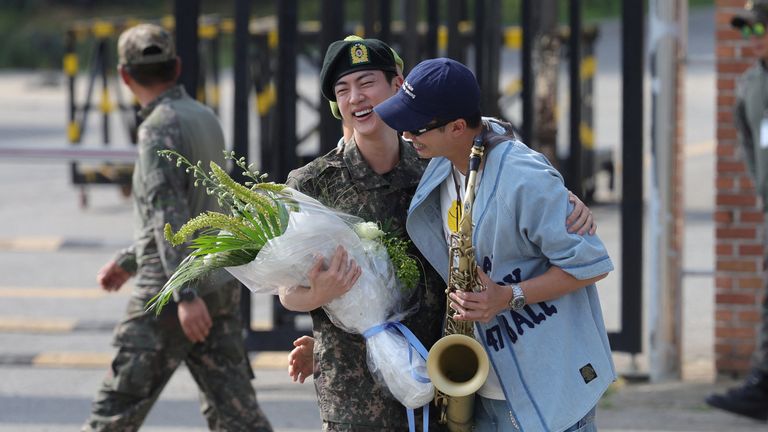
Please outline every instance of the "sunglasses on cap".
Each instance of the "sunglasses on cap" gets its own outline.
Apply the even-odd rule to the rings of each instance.
[[[751,37],[760,37],[766,34],[766,29],[764,23],[756,23],[752,25],[745,25],[741,27],[741,34],[744,39],[748,39]]]
[[[448,120],[446,121],[438,121],[432,124],[430,124],[422,128],[417,130],[407,131],[410,135],[415,136],[419,136],[434,129],[442,127],[455,120]]]

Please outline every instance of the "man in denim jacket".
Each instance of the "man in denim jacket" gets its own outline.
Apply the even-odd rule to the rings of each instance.
[[[595,284],[614,268],[603,244],[597,237],[569,234],[563,221],[569,212],[568,192],[560,175],[542,155],[509,138],[486,146],[484,159],[480,167],[473,213],[473,239],[480,278],[487,289],[480,293],[451,293],[450,298],[457,319],[476,321],[475,332],[491,359],[492,370],[484,386],[476,393],[475,430],[566,431],[587,431],[594,430],[594,407],[616,375]],[[456,230],[470,152],[475,136],[504,133],[497,123],[481,120],[478,83],[472,73],[458,62],[445,58],[423,61],[409,74],[398,93],[374,109],[387,124],[408,138],[421,157],[433,158],[426,170],[411,203],[406,226],[411,239],[434,268],[446,279],[448,274],[448,238]]]

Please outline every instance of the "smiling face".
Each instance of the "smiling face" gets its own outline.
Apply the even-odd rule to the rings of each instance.
[[[380,70],[367,70],[348,74],[339,78],[334,87],[334,91],[340,112],[345,124],[354,129],[359,133],[365,135],[373,132],[380,127],[387,127],[373,110],[375,106],[395,94],[399,86],[397,77],[388,82],[384,72]]]
[[[411,142],[412,147],[416,150],[420,157],[425,158],[445,157],[458,165],[463,165],[468,159],[468,149],[464,138],[469,130],[466,119],[462,118],[450,121],[433,121],[429,124],[424,126],[429,130],[417,135],[407,131],[403,132],[403,138]],[[429,129],[432,125],[437,127]]]
[[[445,156],[445,150],[443,147],[445,143],[445,138],[446,126],[432,129],[417,135],[415,135],[408,131],[403,131],[403,138],[409,141],[421,158],[431,158],[441,156]]]

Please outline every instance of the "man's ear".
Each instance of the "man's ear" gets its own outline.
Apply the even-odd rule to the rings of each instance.
[[[176,59],[175,71],[175,75],[174,80],[176,80],[180,77],[181,71],[182,62],[180,57],[177,56]]]
[[[395,89],[398,90],[400,89],[404,81],[403,77],[401,75],[397,75],[394,80],[395,85]]]
[[[130,86],[131,81],[132,79],[130,75],[126,69],[125,66],[120,65],[119,67],[118,65],[118,71],[122,81],[126,86]]]
[[[460,135],[466,131],[468,127],[465,119],[461,118],[459,118],[451,123],[450,130],[450,132],[454,135]]]

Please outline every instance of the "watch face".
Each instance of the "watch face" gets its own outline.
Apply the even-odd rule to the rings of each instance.
[[[180,299],[185,302],[193,301],[196,297],[196,293],[192,290],[188,289],[186,290],[182,290],[180,293]]]
[[[518,310],[522,309],[525,305],[525,298],[522,296],[518,296],[520,297],[515,297],[512,301],[512,305],[514,310]]]

